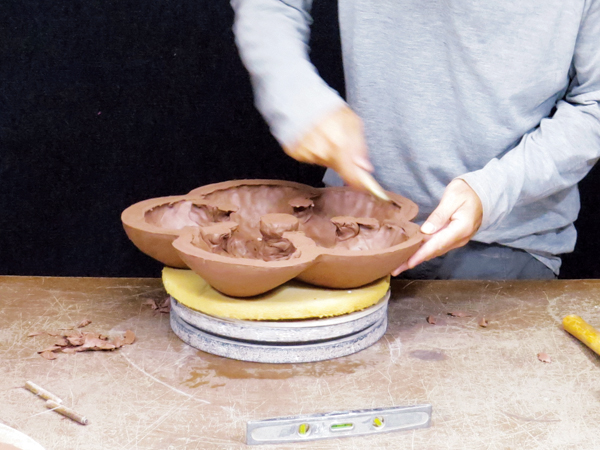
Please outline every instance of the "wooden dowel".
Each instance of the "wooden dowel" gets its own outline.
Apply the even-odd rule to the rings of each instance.
[[[60,398],[30,381],[25,382],[25,388],[36,395],[46,400],[51,400],[57,403],[62,403],[62,400]]]
[[[46,407],[55,411],[62,415],[71,419],[83,425],[89,424],[89,420],[84,416],[74,411],[74,410],[63,405],[61,405],[49,399],[46,403]]]

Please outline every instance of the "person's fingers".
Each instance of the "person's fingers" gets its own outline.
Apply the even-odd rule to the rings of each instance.
[[[337,172],[346,183],[352,186],[360,188],[362,185],[359,178],[358,170],[365,170],[372,173],[373,168],[368,158],[368,151],[364,136],[362,120],[349,108],[344,108],[333,116],[331,121],[327,122],[324,136],[331,144],[327,165]]]
[[[361,190],[365,189],[361,174],[366,172],[365,166],[371,168],[367,160],[361,155],[362,149],[359,147],[361,143],[354,142],[348,149],[347,155],[339,152],[335,155],[329,166],[330,167],[337,172],[344,181],[348,185]]]
[[[316,164],[329,167],[336,171],[347,185],[360,189],[364,189],[359,172],[365,170],[372,171],[372,166],[366,157],[362,156],[362,150],[356,149],[357,144],[347,145],[348,152],[334,146],[326,139],[311,139],[310,142],[304,143],[293,148],[284,148],[286,153],[298,161],[312,164]],[[353,153],[359,155],[354,157]]]
[[[412,269],[421,263],[442,255],[455,248],[463,246],[468,242],[471,236],[471,226],[469,222],[455,219],[451,221],[448,225],[436,233],[419,248],[409,259],[406,264],[408,269]]]
[[[298,161],[330,167],[338,173],[345,183],[356,188],[364,190],[361,174],[365,171],[372,172],[373,168],[368,158],[368,151],[364,136],[362,120],[349,108],[344,107],[329,115],[316,126],[308,132],[295,144],[284,149],[287,154]]]
[[[392,272],[392,276],[397,276],[401,273],[409,269],[408,265],[405,261],[405,263],[401,264],[398,268],[393,271]]]
[[[368,172],[372,172],[374,171],[374,167],[373,166],[366,155],[358,155],[353,157],[353,160],[356,165],[364,170]]]
[[[285,152],[290,156],[298,161],[311,164],[327,165],[329,149],[329,143],[324,139],[317,136],[308,136],[299,144],[292,148],[288,147],[284,147]]]
[[[414,267],[409,267],[409,265],[410,257],[408,260],[403,263],[391,273],[393,276],[397,276],[401,273]],[[425,243],[432,238],[432,235],[428,235],[426,233],[423,237],[423,241],[420,248],[422,248]]]
[[[482,216],[482,207],[480,199],[467,183],[459,179],[452,181],[446,189],[438,206],[431,214],[420,229],[426,236],[423,244],[408,260],[391,273],[396,276],[402,272],[415,267],[423,262],[444,254],[451,250],[465,245],[477,231],[481,224]]]
[[[437,208],[432,212],[421,227],[421,231],[425,234],[432,235],[446,226],[450,221],[452,217],[464,204],[466,199],[462,190],[462,186],[456,186],[455,181],[459,181],[463,184],[462,180],[455,180],[448,185]]]
[[[439,256],[452,249],[462,245],[463,240],[470,237],[472,227],[469,222],[468,211],[461,211],[461,208],[469,207],[465,205],[466,199],[458,190],[451,182],[446,189],[438,206],[429,216],[421,227],[421,232],[429,236],[421,247],[411,257],[407,263],[408,268],[413,268],[417,265],[434,257]]]

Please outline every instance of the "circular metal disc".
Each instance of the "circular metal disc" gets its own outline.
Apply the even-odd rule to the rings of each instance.
[[[362,330],[378,322],[387,315],[387,307],[390,294],[389,290],[384,297],[374,305],[361,311],[330,318],[290,321],[253,321],[219,318],[205,314],[187,307],[171,297],[171,314],[176,316],[196,329],[227,338],[264,342],[294,343],[298,344],[347,336]]]
[[[382,316],[379,321],[356,333],[340,338],[310,343],[303,343],[295,345],[275,344],[254,341],[236,340],[211,334],[194,327],[183,320],[176,314],[171,314],[170,321],[172,329],[176,335],[186,343],[205,352],[238,360],[265,363],[291,363],[312,362],[326,360],[348,355],[355,353],[372,345],[382,337],[387,327],[387,315]]]

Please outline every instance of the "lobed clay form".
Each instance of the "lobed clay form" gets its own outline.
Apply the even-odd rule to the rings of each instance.
[[[130,206],[122,214],[122,221],[128,236],[141,251],[171,267],[190,268],[216,289],[230,296],[247,297],[264,293],[294,278],[316,285],[331,288],[354,288],[364,285],[387,275],[416,252],[423,239],[419,226],[409,221],[417,215],[417,206],[409,200],[394,193],[388,193],[391,203],[379,200],[367,193],[336,187],[318,189],[298,183],[275,180],[239,180],[207,185],[194,190],[186,195],[149,199]]]

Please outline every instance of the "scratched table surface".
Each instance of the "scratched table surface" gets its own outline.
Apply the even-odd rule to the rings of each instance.
[[[350,356],[317,363],[273,365],[235,361],[207,354],[185,345],[170,330],[168,315],[153,311],[147,300],[162,301],[166,296],[159,279],[139,279],[0,277],[0,422],[31,436],[48,450],[187,449],[249,449],[245,444],[246,421],[302,414],[429,403],[433,405],[432,427],[425,429],[285,445],[258,446],[253,448],[334,449],[600,449],[600,358],[561,329],[562,316],[575,313],[600,328],[600,280],[565,280],[528,282],[437,281],[393,282],[387,334],[374,346]],[[131,329],[138,335],[135,344],[113,351],[58,354],[56,361],[45,360],[36,353],[53,341],[49,336],[26,337],[30,332],[71,327],[85,319],[93,320],[84,330],[112,333]],[[44,408],[44,401],[20,387],[29,379],[62,398],[65,404],[88,417],[91,423],[85,427]],[[553,361],[545,364],[536,359],[539,352],[546,352]],[[470,317],[447,316],[450,311],[465,311]],[[483,315],[490,323],[485,329],[477,324]],[[436,316],[436,324],[428,324],[426,316]]]

